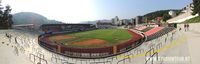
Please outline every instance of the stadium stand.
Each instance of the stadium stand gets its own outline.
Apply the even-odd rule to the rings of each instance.
[[[149,41],[155,39],[164,35],[174,30],[176,28],[170,27],[166,27],[160,30],[156,29],[151,31],[156,31],[151,34],[150,35],[146,33],[145,35],[147,36],[147,40],[145,41]]]
[[[51,33],[49,32],[54,33],[70,32],[74,32],[87,30],[91,30],[96,29],[95,25],[89,24],[45,24],[41,26],[40,25],[40,30],[45,33]]]
[[[155,27],[148,27],[142,30],[139,31],[143,32],[146,32],[152,29],[153,28]]]
[[[156,27],[144,33],[146,36],[149,36],[163,29],[163,27]]]

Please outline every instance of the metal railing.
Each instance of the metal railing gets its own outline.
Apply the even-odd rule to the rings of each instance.
[[[150,60],[151,62],[151,64],[155,63],[154,62],[153,56],[154,57],[156,54],[156,58],[158,61],[158,52],[155,52],[155,49],[151,47],[150,50],[145,53],[145,64],[147,64]],[[146,56],[149,55],[149,58]]]

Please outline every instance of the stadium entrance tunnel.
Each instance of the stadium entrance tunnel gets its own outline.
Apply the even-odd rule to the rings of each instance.
[[[127,52],[137,47],[142,44],[145,40],[145,38],[143,34],[135,30],[131,29],[130,29],[127,31],[131,34],[129,35],[135,36],[130,39],[131,40],[126,41],[126,42],[111,46],[96,48],[82,48],[70,47],[60,44],[53,42],[48,38],[51,36],[56,34],[43,34],[38,37],[39,45],[44,48],[48,50],[49,51],[65,56],[75,58],[92,59],[104,58],[117,55]]]

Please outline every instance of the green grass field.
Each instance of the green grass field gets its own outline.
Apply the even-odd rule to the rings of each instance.
[[[64,35],[76,37],[77,38],[72,38],[66,39],[59,41],[59,43],[63,43],[63,44],[67,43],[76,42],[80,42],[85,40],[94,39],[98,39],[105,40],[108,44],[109,45],[116,45],[116,44],[125,42],[132,38],[132,34],[131,36],[127,29],[97,29],[99,30],[95,30],[89,31],[79,32],[67,34],[62,34]],[[51,40],[53,40],[52,38],[51,36]]]

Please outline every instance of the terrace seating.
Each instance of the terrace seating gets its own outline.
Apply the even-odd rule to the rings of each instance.
[[[140,31],[142,32],[146,32],[154,28],[155,27],[148,27],[142,30]]]
[[[144,33],[146,36],[149,36],[163,29],[163,27],[156,27]]]
[[[91,25],[92,24],[65,24],[61,25],[57,24],[47,24],[43,25],[39,28],[44,32],[48,32],[59,33],[68,32],[72,32],[83,31],[96,29],[96,27]]]
[[[170,27],[166,27],[164,28],[161,30],[160,30],[157,32],[153,34],[147,36],[147,40],[145,41],[149,41],[162,36],[166,34],[175,29],[175,28]]]

